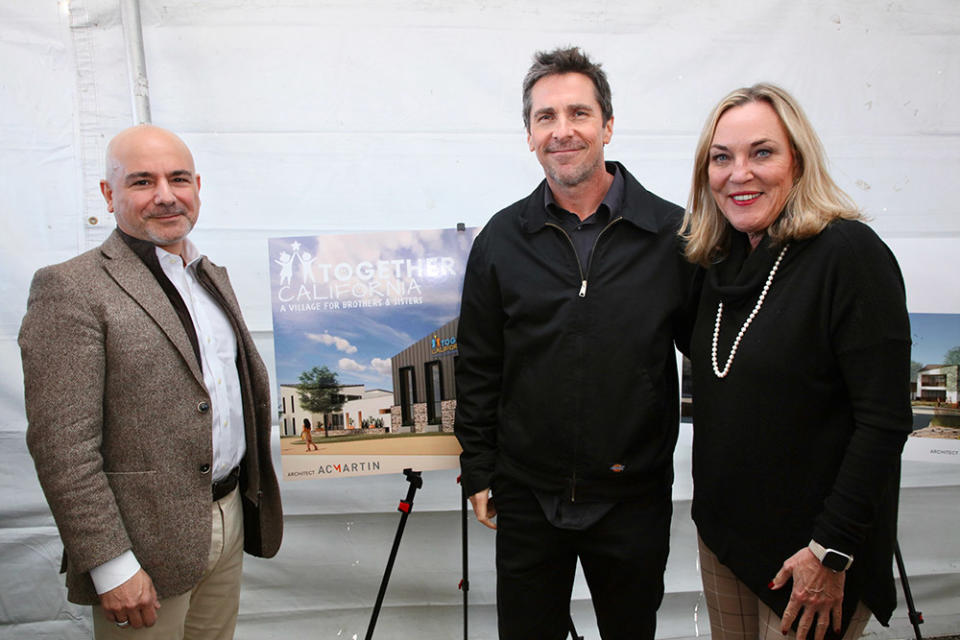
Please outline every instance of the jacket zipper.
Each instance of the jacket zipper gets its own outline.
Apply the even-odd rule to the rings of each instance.
[[[575,245],[571,237],[560,225],[548,221],[544,225],[556,228],[566,238],[574,254],[581,280],[581,284],[578,296],[585,299],[587,290],[589,270],[592,264],[594,255],[600,239],[610,228],[623,219],[622,215],[610,220],[610,221],[597,235],[593,244],[587,266],[587,273],[585,274]],[[575,467],[571,478],[570,497],[571,504],[576,502],[576,472]]]
[[[622,220],[622,215],[610,221],[598,234],[595,239],[587,266],[587,270],[585,275],[578,253],[577,255],[576,247],[568,233],[558,224],[551,222],[546,222],[544,226],[548,226],[558,229],[567,240],[572,249],[576,260],[581,281],[580,289],[578,294],[580,298],[586,298],[589,271],[592,264],[594,253],[601,237],[615,224]]]

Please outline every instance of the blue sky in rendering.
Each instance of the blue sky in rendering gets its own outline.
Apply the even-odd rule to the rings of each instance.
[[[943,364],[943,355],[955,346],[960,346],[960,314],[950,314],[910,313],[912,346],[911,359],[924,365]]]
[[[337,373],[341,384],[365,384],[367,388],[392,389],[390,358],[458,315],[463,274],[469,249],[478,229],[461,232],[451,229],[275,238],[269,239],[270,276],[277,375],[279,384],[297,383],[300,373],[315,366],[326,366]]]

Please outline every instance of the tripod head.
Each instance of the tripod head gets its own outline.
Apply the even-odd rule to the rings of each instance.
[[[408,482],[418,489],[421,488],[423,483],[421,475],[423,473],[420,471],[415,471],[410,468],[406,468],[402,471]]]

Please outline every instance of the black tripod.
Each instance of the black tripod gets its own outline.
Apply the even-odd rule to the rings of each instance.
[[[922,640],[922,636],[920,630],[919,625],[923,623],[922,612],[916,610],[904,565],[903,560],[898,541],[895,541],[895,558],[908,610],[908,616],[915,632],[916,640]]]
[[[378,594],[366,635],[364,640],[371,640],[383,600],[405,526],[405,524],[413,505],[414,496],[417,490],[422,487],[422,481],[421,472],[407,468],[402,471],[410,485],[405,499],[399,503],[398,508],[402,515],[398,527]]]
[[[467,640],[468,636],[468,594],[469,590],[468,551],[468,534],[467,497],[461,483],[462,476],[458,475],[456,482],[461,485],[461,522],[462,544],[462,577],[458,587],[462,590],[463,604],[463,639]]]

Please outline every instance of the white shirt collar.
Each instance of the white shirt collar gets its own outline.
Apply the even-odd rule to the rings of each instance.
[[[183,238],[183,251],[182,258],[176,254],[167,251],[159,246],[155,246],[156,253],[161,265],[164,265],[166,261],[172,257],[177,259],[181,263],[186,262],[185,267],[189,267],[199,261],[202,256],[199,252],[194,243],[188,238]]]

